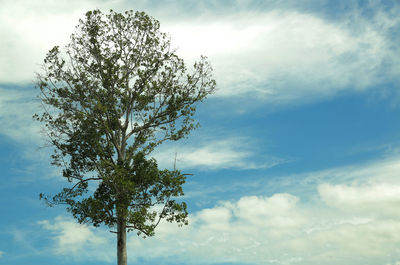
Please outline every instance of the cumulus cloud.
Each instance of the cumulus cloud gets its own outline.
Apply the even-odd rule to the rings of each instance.
[[[159,227],[154,238],[141,239],[134,234],[129,235],[128,245],[129,259],[133,262],[144,260],[162,260],[166,263],[204,264],[227,263],[266,264],[295,264],[314,265],[325,264],[329,265],[338,264],[348,265],[361,264],[365,265],[388,264],[393,265],[400,260],[400,218],[398,214],[400,198],[399,157],[392,158],[365,165],[337,168],[294,176],[303,179],[314,193],[311,197],[293,194],[292,192],[253,196],[246,195],[235,199],[219,201],[212,206],[189,214],[189,226],[180,228],[173,224],[162,222]],[[76,225],[73,220],[60,217],[52,221],[44,221],[40,223],[44,229],[52,232],[54,237],[54,254],[72,253],[79,256],[75,246],[88,246],[86,256],[79,258],[89,260],[99,252],[108,254],[95,259],[108,261],[114,257],[112,235],[103,229],[97,230],[88,227]],[[301,182],[291,183],[301,189]],[[258,183],[259,187],[269,183]]]
[[[271,196],[244,196],[235,201],[223,201],[211,208],[204,209],[191,215],[191,225],[183,231],[171,225],[164,224],[158,237],[151,244],[165,246],[162,241],[171,238],[171,231],[175,231],[177,244],[183,241],[182,248],[173,255],[168,250],[159,255],[169,255],[185,263],[194,259],[196,264],[226,262],[242,262],[254,264],[395,264],[400,258],[400,235],[400,219],[398,215],[400,195],[399,169],[400,164],[398,156],[393,158],[365,165],[337,168],[287,177],[303,179],[304,182],[289,182],[296,187],[293,191],[302,195],[297,189],[303,189],[302,185],[307,185],[309,190],[314,188],[317,195],[305,198],[286,193],[278,193]],[[257,185],[270,185],[266,182]]]
[[[324,206],[305,206],[298,197],[288,194],[283,193],[270,196],[245,196],[236,201],[221,201],[212,208],[204,209],[190,215],[190,225],[179,229],[175,224],[162,223],[155,237],[143,239],[131,234],[128,240],[129,259],[133,261],[160,259],[167,263],[174,262],[189,264],[211,264],[228,262],[233,263],[260,264],[306,264],[310,265],[325,264],[341,264],[345,265],[364,264],[382,264],[386,262],[400,259],[400,219],[394,215],[390,218],[379,217],[373,218],[367,217],[361,213],[344,214],[338,210]],[[96,245],[87,251],[87,255],[94,252],[99,242],[106,242],[107,238],[100,239],[81,227],[58,219],[49,227],[49,222],[43,222],[44,228],[54,231],[59,231],[56,239],[55,254],[62,254],[66,249],[70,250],[70,244],[81,246],[90,242]],[[381,202],[380,206],[383,210],[387,205]],[[79,255],[73,249],[69,252],[75,255]],[[81,230],[81,235],[76,234]],[[72,239],[72,235],[78,235]]]
[[[288,193],[275,193],[271,195],[243,196],[237,199],[219,201],[210,207],[189,214],[189,226],[180,228],[173,224],[162,222],[159,227],[154,238],[141,239],[134,234],[129,235],[128,245],[129,259],[133,262],[144,260],[162,260],[166,263],[204,264],[227,263],[268,264],[302,264],[306,265],[333,264],[352,265],[356,264],[373,265],[378,264],[393,265],[400,260],[400,218],[398,214],[400,198],[400,187],[399,174],[400,160],[397,156],[392,158],[365,165],[337,168],[294,176],[296,178],[303,178],[314,194],[310,197]],[[77,254],[75,246],[91,246],[83,259],[92,259],[101,249],[112,249],[115,242],[111,240],[107,231],[94,229],[76,225],[73,220],[58,217],[56,220],[40,222],[43,228],[53,232],[55,245],[52,253],[59,255],[69,252]],[[108,251],[106,256],[96,258],[108,261],[116,253]],[[302,184],[299,182],[294,184],[300,189]],[[258,183],[259,187],[269,183]]]
[[[400,185],[396,185],[385,183],[374,184],[358,186],[359,185],[332,185],[327,183],[319,185],[318,190],[321,197],[326,204],[333,207],[354,212],[363,212],[363,213],[376,216],[377,215],[388,214],[396,216],[398,213],[400,202]]]
[[[110,244],[109,239],[110,236],[104,230],[100,234],[87,226],[78,224],[72,220],[59,216],[52,222],[44,220],[37,223],[45,229],[53,234],[54,245],[55,247],[51,249],[55,255],[59,255],[72,257],[76,259],[84,259],[108,261],[113,261],[113,253],[107,248]]]

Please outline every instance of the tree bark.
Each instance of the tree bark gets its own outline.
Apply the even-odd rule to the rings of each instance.
[[[118,265],[127,265],[127,259],[126,240],[126,225],[125,220],[119,220],[117,224],[117,255]]]

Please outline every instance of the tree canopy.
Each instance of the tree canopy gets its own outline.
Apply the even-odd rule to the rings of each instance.
[[[172,47],[168,35],[160,31],[160,23],[143,12],[128,11],[122,14],[111,10],[108,14],[95,10],[87,12],[85,20],[80,20],[75,32],[71,36],[70,43],[63,48],[56,46],[47,53],[41,72],[37,74],[37,86],[40,90],[39,96],[43,111],[33,116],[41,123],[54,152],[51,157],[52,164],[62,168],[62,175],[70,184],[54,196],[39,195],[51,205],[66,204],[67,208],[80,223],[90,223],[96,226],[104,224],[110,227],[117,227],[118,244],[125,240],[125,231],[135,230],[150,237],[162,218],[182,224],[187,223],[186,203],[174,200],[183,194],[182,186],[186,177],[178,170],[159,170],[156,159],[150,158],[152,150],[167,140],[176,141],[188,135],[198,124],[193,118],[197,104],[213,92],[216,84],[212,76],[212,69],[206,58],[202,56],[190,72]],[[123,258],[118,250],[118,264],[126,264]]]

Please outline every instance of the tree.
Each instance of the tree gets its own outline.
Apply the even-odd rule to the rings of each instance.
[[[49,205],[64,204],[79,223],[87,223],[96,226],[105,225],[116,229],[118,265],[127,265],[126,242],[126,232],[134,230],[145,237],[154,235],[154,231],[162,218],[182,225],[187,223],[186,204],[175,199],[183,194],[182,186],[186,176],[178,170],[159,170],[156,160],[149,157],[154,148],[167,140],[176,141],[188,135],[198,124],[193,118],[198,103],[203,101],[215,88],[215,82],[212,78],[212,68],[205,57],[195,64],[192,73],[188,72],[183,60],[176,55],[166,34],[160,31],[160,22],[142,12],[128,11],[122,14],[111,10],[108,14],[96,10],[87,12],[85,20],[80,20],[75,32],[71,37],[70,43],[63,50],[56,46],[47,53],[41,73],[37,74],[37,86],[40,90],[39,98],[42,104],[42,112],[33,116],[41,123],[54,152],[51,156],[52,164],[62,168],[62,175],[70,184],[54,196],[40,195]]]

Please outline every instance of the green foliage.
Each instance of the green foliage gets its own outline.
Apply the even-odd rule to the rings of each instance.
[[[216,87],[211,75],[212,69],[204,56],[195,64],[193,71],[189,73],[182,59],[177,56],[171,48],[169,37],[159,30],[159,22],[142,12],[129,11],[122,14],[111,11],[105,15],[98,10],[86,12],[86,20],[81,20],[65,49],[61,49],[57,46],[50,50],[44,60],[42,73],[37,75],[37,83],[44,112],[33,116],[42,123],[53,149],[52,164],[63,168],[63,175],[70,183],[70,187],[65,188],[53,197],[39,196],[51,204],[68,204],[68,209],[79,222],[91,223],[95,226],[103,224],[113,227],[121,220],[126,223],[127,230],[136,230],[150,236],[161,219],[187,224],[186,204],[172,199],[183,195],[182,187],[186,177],[178,171],[159,170],[155,160],[147,158],[155,147],[167,140],[175,141],[187,136],[198,125],[193,118],[197,103],[203,101]],[[94,193],[89,193],[89,182],[96,186]]]

